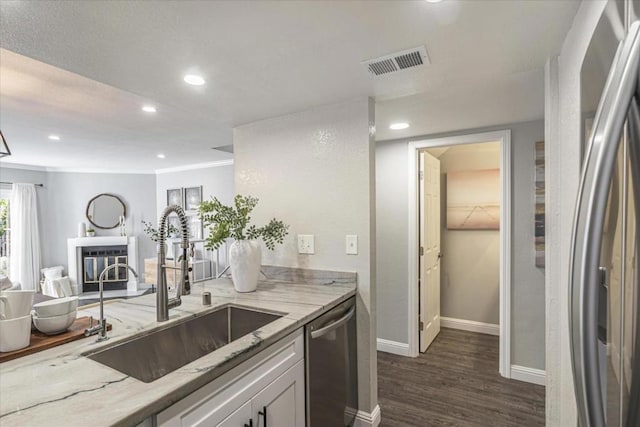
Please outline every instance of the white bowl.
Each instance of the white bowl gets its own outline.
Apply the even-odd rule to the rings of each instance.
[[[42,319],[47,317],[62,316],[70,313],[76,310],[78,305],[78,296],[73,296],[71,297],[67,297],[50,300],[38,303],[33,306],[33,309],[38,317]]]
[[[17,350],[29,346],[31,334],[31,315],[25,316],[8,320],[0,320],[0,352],[7,352]]]
[[[77,314],[77,310],[75,310],[70,313],[64,315],[58,316],[39,318],[34,312],[33,318],[33,322],[36,328],[41,332],[48,335],[53,335],[61,333],[67,330],[75,321]]]

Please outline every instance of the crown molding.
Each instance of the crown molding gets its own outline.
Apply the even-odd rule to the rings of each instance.
[[[234,159],[225,160],[210,162],[194,164],[169,168],[159,169],[154,172],[157,174],[162,174],[193,170],[208,168],[213,167],[229,166],[234,164]]]
[[[32,165],[28,165],[16,163],[12,163],[4,161],[0,162],[0,168],[18,169],[25,170],[39,171],[46,172],[47,168],[45,167]]]
[[[154,171],[150,170],[132,169],[116,169],[74,168],[53,168],[49,167],[45,169],[47,172],[58,173],[75,173],[98,174],[120,174],[124,175],[128,174],[147,175],[155,175]]]
[[[233,165],[234,163],[233,159],[194,164],[154,170],[131,169],[119,170],[110,169],[80,168],[48,167],[15,163],[0,162],[0,168],[6,168],[56,173],[77,173],[100,174],[125,174],[154,175],[193,170]]]

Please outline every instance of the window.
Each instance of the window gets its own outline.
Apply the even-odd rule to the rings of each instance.
[[[9,276],[10,256],[10,236],[11,232],[9,222],[9,201],[11,190],[3,188],[0,188],[0,275]]]

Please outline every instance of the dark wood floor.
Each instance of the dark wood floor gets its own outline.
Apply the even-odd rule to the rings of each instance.
[[[498,372],[499,350],[499,337],[444,328],[425,354],[421,354],[418,358],[409,358],[378,352],[379,400],[382,416],[381,427],[404,426],[497,426],[545,426],[545,387],[519,381],[503,379]]]

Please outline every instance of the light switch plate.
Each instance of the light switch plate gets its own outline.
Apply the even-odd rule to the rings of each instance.
[[[298,234],[298,254],[315,254],[314,241],[314,235],[304,235]]]
[[[357,235],[346,235],[346,254],[353,255],[357,255],[358,253],[358,242]]]

